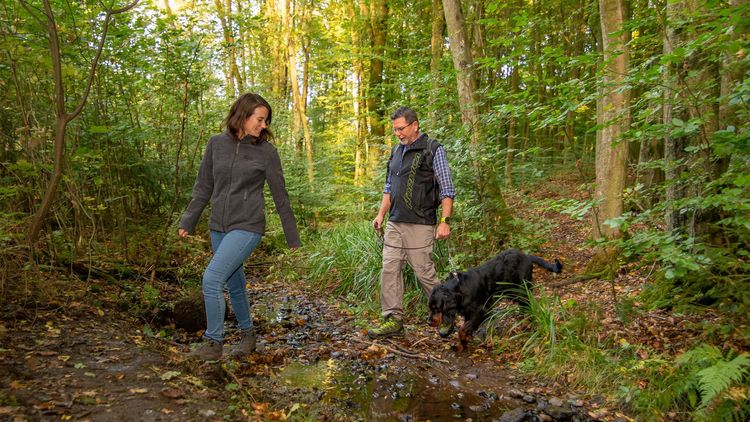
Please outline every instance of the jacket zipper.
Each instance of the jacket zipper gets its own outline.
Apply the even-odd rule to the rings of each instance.
[[[222,232],[226,233],[226,214],[227,204],[229,197],[229,192],[231,192],[231,188],[233,179],[233,169],[236,158],[239,150],[240,142],[237,142],[235,154],[232,158],[232,162],[230,166],[230,177],[229,186],[226,194],[225,201],[223,209],[222,222]]]

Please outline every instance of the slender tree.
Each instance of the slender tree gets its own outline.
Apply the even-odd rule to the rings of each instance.
[[[290,85],[292,93],[294,114],[302,129],[304,138],[304,145],[307,168],[307,173],[308,181],[312,184],[315,178],[314,173],[313,148],[306,110],[306,103],[300,92],[300,88],[297,71],[297,51],[294,34],[292,29],[293,13],[292,9],[293,5],[292,0],[285,0],[284,9],[281,14],[283,17],[285,37],[287,49],[286,54],[288,62]]]
[[[369,120],[370,134],[374,141],[379,144],[384,144],[385,128],[383,123],[384,115],[382,103],[384,63],[387,29],[388,6],[385,0],[372,0],[370,7],[370,21],[372,38],[372,58],[370,62],[369,82],[368,86],[367,101]],[[388,149],[383,148],[383,152],[386,153]],[[373,155],[373,159],[380,158]]]
[[[450,45],[456,77],[462,121],[471,131],[473,144],[478,146],[479,140],[478,123],[476,107],[475,86],[473,71],[473,61],[466,31],[460,0],[443,0],[444,13],[450,41]]]
[[[55,106],[54,161],[53,173],[41,203],[29,227],[27,239],[33,249],[53,201],[63,174],[63,164],[65,157],[66,128],[81,112],[86,104],[96,73],[111,22],[114,16],[128,11],[135,7],[140,0],[135,0],[131,3],[121,8],[115,8],[112,4],[106,11],[102,25],[100,38],[93,58],[88,69],[88,77],[82,94],[73,111],[68,112],[66,97],[66,92],[63,78],[61,48],[57,22],[49,0],[43,0],[44,12],[43,10],[44,19],[38,16],[35,11],[25,0],[21,0],[22,6],[45,27],[45,20],[49,38],[49,49],[52,63],[55,86],[54,95]]]
[[[612,238],[619,235],[618,229],[603,223],[607,220],[621,216],[623,205],[622,194],[625,186],[628,145],[622,138],[623,133],[629,128],[629,92],[625,85],[625,79],[628,71],[629,53],[627,43],[630,35],[622,27],[629,17],[625,0],[599,0],[603,53],[602,86],[604,94],[599,100],[601,104],[597,108],[602,125],[596,147],[596,185],[595,198],[598,202],[593,232],[595,238]]]
[[[435,105],[437,102],[437,97],[441,94],[440,90],[441,86],[440,62],[443,56],[445,24],[445,19],[442,4],[442,0],[432,0],[432,14],[431,51],[430,72],[432,79],[432,89],[430,93],[429,117],[434,121],[437,109]]]

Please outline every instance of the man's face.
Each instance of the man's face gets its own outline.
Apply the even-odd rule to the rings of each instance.
[[[396,135],[399,139],[401,143],[407,145],[415,141],[418,137],[418,125],[417,121],[409,123],[404,117],[400,117],[393,120],[393,130]]]

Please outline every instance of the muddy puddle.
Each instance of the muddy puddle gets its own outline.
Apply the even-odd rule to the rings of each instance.
[[[476,420],[489,420],[519,406],[518,401],[500,398],[495,392],[485,390],[471,379],[477,375],[468,374],[464,380],[444,378],[437,369],[422,369],[416,367],[400,366],[396,359],[388,359],[376,366],[362,364],[357,362],[332,358],[312,364],[295,363],[282,368],[275,377],[278,382],[287,387],[307,388],[319,392],[320,405],[346,410],[354,419],[369,420],[462,420],[469,418]]]
[[[589,421],[580,396],[544,380],[531,383],[515,370],[509,368],[478,340],[471,344],[470,352],[456,352],[453,339],[443,339],[422,320],[412,319],[405,322],[406,333],[404,337],[373,341],[368,338],[363,327],[355,325],[355,316],[313,296],[266,287],[253,292],[252,307],[260,348],[247,360],[238,362],[237,373],[254,402],[267,402],[272,409],[282,411],[289,420],[436,421]]]

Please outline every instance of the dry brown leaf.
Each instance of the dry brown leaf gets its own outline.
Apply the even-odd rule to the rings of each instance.
[[[360,354],[361,358],[368,361],[372,361],[381,359],[386,356],[388,352],[386,349],[375,344],[371,344],[367,349]]]
[[[168,388],[168,387],[161,390],[160,393],[163,396],[172,399],[178,399],[184,397],[184,393],[181,390],[173,388]]]
[[[252,403],[251,405],[253,409],[256,413],[263,413],[267,412],[269,407],[269,403],[265,402],[263,403]]]

